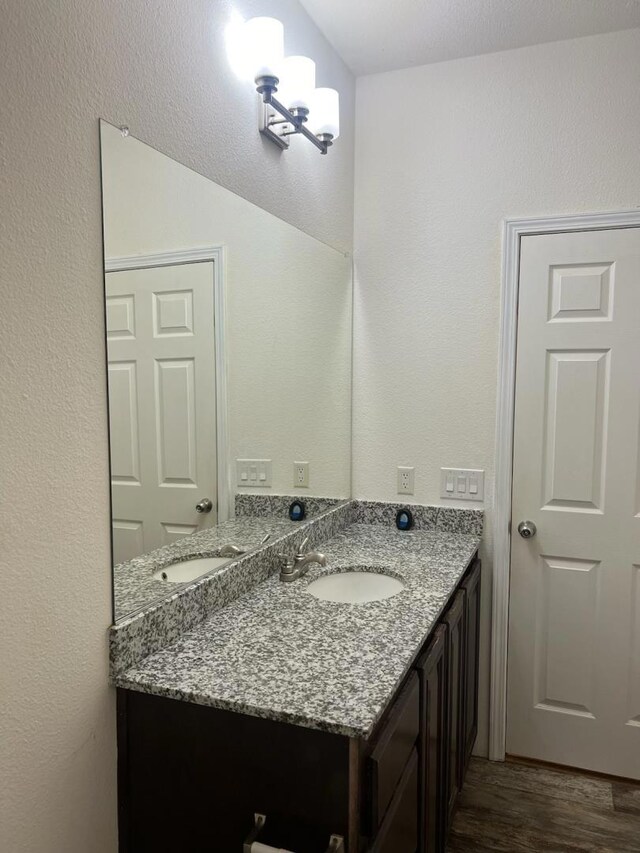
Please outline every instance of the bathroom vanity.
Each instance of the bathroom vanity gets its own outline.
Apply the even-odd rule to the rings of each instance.
[[[438,525],[438,511],[418,529],[402,534],[354,502],[342,513],[344,526],[322,543],[328,566],[312,566],[303,578],[284,584],[274,572],[172,642],[118,674],[119,786],[121,851],[222,851],[250,850],[251,840],[300,853],[342,849],[351,853],[410,853],[442,851],[477,729],[478,649],[480,591],[479,530],[451,531],[452,512]],[[351,570],[379,572],[402,580],[403,591],[384,600],[353,604],[316,599],[307,588],[325,574]],[[257,814],[265,817],[264,826],[254,829]]]
[[[442,850],[476,732],[480,571],[478,558],[482,510],[412,505],[413,524],[394,525],[410,515],[398,504],[351,501],[352,264],[350,258],[171,159],[122,128],[101,122],[106,337],[109,389],[114,615],[110,636],[111,682],[118,690],[119,829],[121,853],[254,853],[283,848],[300,853],[431,853]]]

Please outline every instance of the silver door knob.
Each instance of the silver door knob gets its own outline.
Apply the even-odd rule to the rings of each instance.
[[[196,504],[196,511],[199,513],[208,513],[212,510],[213,506],[212,502],[209,498],[205,498],[201,500]]]
[[[517,528],[518,532],[522,538],[527,539],[533,538],[536,534],[537,530],[535,523],[531,521],[526,520],[520,522]]]

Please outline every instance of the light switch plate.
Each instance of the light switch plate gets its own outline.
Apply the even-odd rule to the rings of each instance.
[[[237,481],[237,485],[250,488],[262,488],[271,487],[272,481],[272,460],[236,459]]]
[[[441,468],[441,489],[440,494],[441,498],[449,500],[461,500],[482,502],[484,498],[484,469],[463,469]]]

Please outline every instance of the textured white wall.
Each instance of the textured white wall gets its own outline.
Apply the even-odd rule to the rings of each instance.
[[[224,245],[224,270],[226,301],[226,339],[231,477],[236,484],[236,458],[267,458],[272,460],[272,494],[293,491],[293,462],[301,459],[310,463],[310,495],[350,496],[351,444],[351,258],[339,252],[233,193],[109,125],[102,124],[102,148],[106,258]],[[237,489],[262,494],[265,489]]]
[[[133,134],[337,248],[352,249],[353,78],[294,0],[191,0],[177,4],[171,0],[0,0],[0,199],[0,280],[2,308],[0,315],[1,499],[0,692],[0,849],[16,853],[112,853],[116,849],[114,693],[107,686],[107,627],[111,619],[109,532],[98,117],[130,126]],[[282,155],[257,134],[255,94],[229,72],[222,34],[233,4],[243,14],[275,14],[285,22],[288,52],[308,53],[317,60],[320,84],[338,87],[342,100],[342,136],[327,158],[303,146]]]
[[[503,217],[614,209],[640,205],[640,29],[358,78],[357,86],[356,157],[354,383],[354,496],[375,499],[396,498],[396,465],[416,466],[416,502],[439,502],[439,468],[445,466],[486,468],[488,476],[488,508],[492,502],[500,276],[500,224]],[[486,748],[487,688],[490,583],[484,585],[483,696],[479,750]],[[491,537],[485,543],[486,580],[490,580]]]

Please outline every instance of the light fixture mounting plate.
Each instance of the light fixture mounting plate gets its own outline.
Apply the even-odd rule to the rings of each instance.
[[[261,133],[277,145],[284,150],[289,148],[289,136],[284,135],[286,131],[291,131],[293,126],[282,120],[282,116],[277,112],[271,104],[260,102],[259,105],[260,111],[259,128]]]

